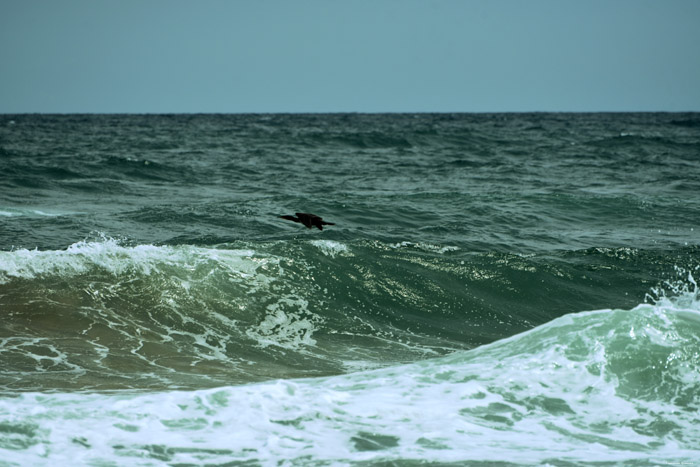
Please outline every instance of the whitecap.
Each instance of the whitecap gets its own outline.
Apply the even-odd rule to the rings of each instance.
[[[327,256],[334,257],[339,255],[343,256],[349,254],[349,249],[347,245],[339,242],[328,240],[312,240],[310,243],[320,249],[323,254]]]

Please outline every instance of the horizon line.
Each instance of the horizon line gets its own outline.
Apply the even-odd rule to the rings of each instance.
[[[28,111],[24,112],[0,112],[1,116],[16,115],[407,115],[430,114],[548,114],[643,114],[664,113],[668,114],[681,113],[700,113],[700,110],[586,110],[582,111],[576,110],[516,110],[514,111],[254,111],[224,112],[214,111],[210,112],[202,111],[193,112],[189,111],[177,112],[100,112],[96,111],[54,112]]]

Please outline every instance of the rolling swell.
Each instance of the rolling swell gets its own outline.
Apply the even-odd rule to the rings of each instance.
[[[0,303],[7,317],[2,326],[2,354],[8,370],[3,375],[3,388],[28,390],[197,388],[278,378],[330,375],[434,357],[503,339],[573,311],[614,303],[632,307],[659,282],[655,277],[672,275],[684,258],[697,257],[697,248],[669,251],[600,248],[543,255],[462,252],[458,247],[406,242],[303,240],[219,245],[215,247],[125,245],[113,239],[80,242],[58,251],[18,250],[0,253]]]

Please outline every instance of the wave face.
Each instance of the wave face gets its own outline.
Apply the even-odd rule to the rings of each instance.
[[[649,465],[690,462],[699,458],[700,301],[696,280],[700,275],[700,130],[698,114],[644,114],[340,115],[0,115],[0,465],[465,465]],[[296,212],[312,212],[335,224],[319,232],[278,218]]]
[[[680,256],[697,254],[697,250],[657,253],[623,250],[600,250],[562,253],[556,260],[535,256],[463,253],[459,249],[425,244],[305,240],[219,246],[215,248],[188,246],[123,245],[112,239],[77,243],[61,251],[17,250],[0,253],[0,304],[4,312],[0,353],[6,366],[0,381],[3,389],[24,391],[200,388],[270,379],[329,375],[413,361],[475,347],[514,334],[557,317],[563,309],[589,306],[594,300],[587,293],[581,301],[582,290],[593,287],[597,295],[632,281],[642,263],[654,261],[658,268],[673,267]],[[615,275],[597,273],[591,264],[600,261],[602,270],[618,270]],[[618,282],[612,287],[604,282],[612,277]],[[557,297],[548,292],[558,284]]]
[[[468,331],[451,332],[440,319],[430,320],[430,309],[420,315],[435,286],[409,277],[404,285],[398,284],[393,270],[375,260],[383,254],[385,263],[395,264],[403,246],[378,247],[366,244],[353,247],[330,241],[277,242],[246,248],[141,245],[127,248],[112,239],[99,242],[80,242],[63,251],[20,250],[0,253],[0,295],[5,314],[2,356],[7,363],[4,379],[8,389],[21,380],[23,390],[68,389],[96,389],[193,388],[267,379],[330,374],[444,354],[453,348],[463,348]],[[446,319],[456,311],[430,305]],[[449,271],[432,273],[450,280]]]

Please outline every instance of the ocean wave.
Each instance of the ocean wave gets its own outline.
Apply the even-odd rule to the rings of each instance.
[[[0,173],[0,464],[171,465],[194,464],[301,465],[478,464],[521,465],[660,464],[698,459],[698,292],[700,253],[697,236],[699,180],[697,114],[203,115],[158,116],[8,115],[17,124],[0,126],[0,156],[7,162]],[[305,229],[276,217],[297,210],[319,213],[337,225],[322,231]]]
[[[639,287],[638,300],[660,283],[640,280],[640,265],[657,264],[661,271],[693,254],[604,248],[562,253],[559,257],[495,253],[475,254],[452,246],[420,242],[339,241],[323,239],[237,243],[206,247],[187,245],[130,245],[117,239],[80,241],[63,250],[16,250],[0,252],[0,302],[6,317],[0,328],[11,339],[0,351],[7,364],[0,386],[9,387],[22,380],[25,390],[83,387],[95,389],[154,387],[212,387],[229,381],[250,382],[273,378],[339,374],[360,369],[414,361],[487,344],[537,326],[569,312],[589,308],[596,303],[629,303],[636,298],[625,294],[634,285]]]
[[[387,277],[387,271],[376,277],[362,265],[341,269],[355,261],[353,247],[337,241],[321,240],[259,243],[249,248],[180,246],[129,245],[115,239],[105,238],[98,241],[80,241],[63,250],[13,250],[0,253],[0,302],[7,317],[0,329],[10,337],[0,351],[8,365],[0,378],[0,385],[7,388],[22,380],[25,389],[85,387],[94,389],[215,385],[228,381],[250,381],[280,377],[343,373],[348,368],[372,367],[443,353],[455,347],[424,331],[411,329],[411,315],[403,317],[377,301],[406,297],[415,302],[416,293]],[[348,296],[356,296],[356,303],[348,303]],[[372,289],[368,298],[365,286]]]
[[[138,394],[24,394],[0,401],[2,429],[0,447],[8,462],[27,462],[28,458],[60,462],[68,458],[96,462],[146,462],[157,464],[212,462],[294,463],[403,462],[514,462],[518,464],[612,462],[687,462],[698,457],[697,440],[700,436],[697,423],[700,352],[700,304],[696,290],[683,297],[671,297],[654,304],[642,304],[631,309],[609,309],[565,315],[529,331],[479,348],[411,364],[330,377],[279,381],[205,390]]]

